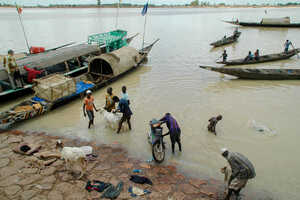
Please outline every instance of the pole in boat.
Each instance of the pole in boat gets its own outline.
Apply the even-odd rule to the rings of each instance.
[[[118,0],[117,10],[116,19],[116,23],[115,28],[117,31],[118,27],[118,24],[119,12],[121,0]]]
[[[23,23],[21,16],[22,10],[22,8],[20,7],[15,3],[18,15],[19,20],[23,31],[24,36],[26,43],[29,53],[30,55],[30,49],[27,37]]]
[[[142,11],[142,15],[145,16],[144,24],[144,28],[143,37],[142,50],[144,48],[145,38],[145,34],[146,30],[144,29],[146,29],[147,17],[147,13],[149,2],[151,0],[147,0],[147,2],[144,7]]]
[[[291,44],[295,52],[296,51],[297,51],[296,54],[298,59],[299,59],[299,55],[298,52],[295,48],[293,44]]]

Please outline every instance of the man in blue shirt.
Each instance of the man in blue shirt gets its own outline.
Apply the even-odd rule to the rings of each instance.
[[[118,106],[117,111],[123,113],[121,120],[120,120],[118,129],[117,133],[119,133],[121,129],[123,122],[127,121],[129,128],[130,131],[131,129],[131,122],[130,124],[131,115],[133,114],[129,106],[128,101],[127,99],[123,98],[120,99],[116,96],[114,96],[113,99],[114,102],[119,102]]]
[[[286,41],[284,45],[285,49],[284,50],[285,53],[288,53],[289,47],[291,45],[292,45],[291,41],[287,40]]]
[[[168,127],[171,141],[172,145],[172,152],[174,155],[175,143],[177,143],[179,147],[179,151],[181,152],[182,151],[181,146],[180,136],[181,134],[181,130],[176,120],[172,117],[170,113],[166,113],[165,116],[159,120],[163,122],[161,123],[166,123],[167,127]]]

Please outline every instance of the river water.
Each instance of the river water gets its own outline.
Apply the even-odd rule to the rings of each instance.
[[[145,160],[151,159],[151,149],[146,140],[146,134],[149,130],[148,122],[153,118],[158,118],[170,111],[177,119],[182,129],[183,153],[172,156],[168,137],[167,162],[176,162],[181,169],[197,176],[213,177],[222,180],[219,170],[226,163],[220,155],[220,148],[225,147],[246,155],[256,167],[257,177],[249,182],[245,192],[257,192],[259,196],[270,196],[276,199],[296,200],[300,198],[300,184],[299,133],[296,126],[300,121],[300,113],[297,109],[300,97],[300,81],[251,81],[241,80],[200,69],[199,64],[211,65],[221,55],[223,48],[211,49],[209,43],[233,32],[234,26],[221,22],[221,20],[230,20],[237,16],[240,20],[257,21],[266,16],[263,9],[245,9],[150,9],[148,19],[146,33],[146,42],[150,42],[160,37],[160,42],[153,48],[147,64],[136,71],[112,84],[115,94],[120,94],[121,85],[127,85],[134,115],[132,120],[133,130],[119,135],[104,127],[103,118],[96,113],[96,126],[88,131],[87,127],[88,121],[82,115],[82,100],[76,100],[42,117],[20,124],[16,128],[24,130],[46,131],[51,134],[77,137],[102,143],[120,143],[127,147],[132,155]],[[30,45],[50,48],[73,41],[86,41],[88,35],[108,31],[115,29],[116,9],[24,9],[23,18]],[[300,29],[289,29],[241,28],[242,34],[238,43],[226,47],[230,58],[245,57],[248,51],[259,48],[263,54],[282,52],[284,40],[289,39],[300,46]],[[26,47],[15,10],[0,8],[0,53],[4,54],[10,48],[20,51],[25,51]],[[129,35],[141,33],[130,46],[141,48],[144,19],[140,14],[141,9],[120,9],[119,28],[128,30]],[[280,9],[270,8],[266,17],[278,17],[291,16],[293,21],[300,20],[300,8],[284,8]],[[300,61],[296,56],[286,61],[250,66],[252,67],[299,67]],[[217,136],[207,132],[206,128],[209,118],[222,113],[223,119],[217,126]],[[104,104],[105,88],[94,93],[98,108]],[[0,110],[4,110],[22,99],[3,104]],[[255,126],[266,126],[268,130],[260,133]]]

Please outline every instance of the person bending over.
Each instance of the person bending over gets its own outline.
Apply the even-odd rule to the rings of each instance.
[[[216,126],[219,121],[222,120],[222,115],[218,115],[217,117],[213,117],[209,119],[210,124],[209,124],[207,128],[209,129],[207,130],[215,134],[216,136]]]
[[[161,120],[162,124],[165,123],[166,123],[167,127],[168,127],[169,131],[166,135],[170,134],[170,137],[172,145],[172,152],[174,155],[175,151],[175,143],[177,143],[179,148],[180,153],[182,151],[181,144],[180,136],[181,134],[181,130],[177,122],[173,116],[169,113],[166,113],[164,117],[159,120],[160,122]]]

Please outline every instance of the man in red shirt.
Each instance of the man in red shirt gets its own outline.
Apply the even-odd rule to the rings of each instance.
[[[35,66],[32,70],[32,68],[28,68],[27,66],[24,66],[24,68],[28,73],[28,77],[27,79],[28,83],[32,83],[33,82],[33,78],[34,80],[38,74],[39,76],[42,72],[43,71],[39,71]]]

